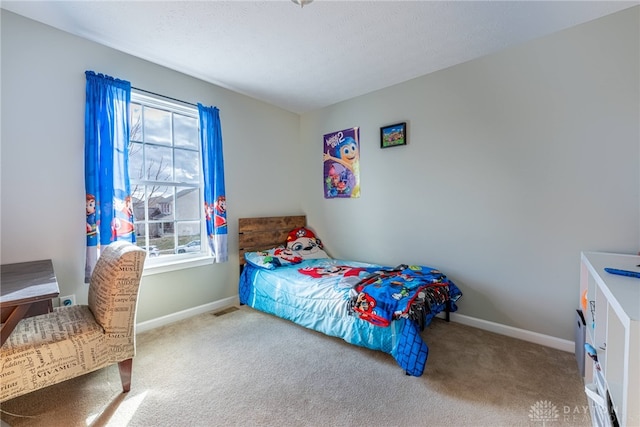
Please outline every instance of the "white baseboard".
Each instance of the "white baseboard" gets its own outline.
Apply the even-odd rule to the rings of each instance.
[[[472,317],[451,312],[450,317],[451,321],[484,330],[534,343],[572,353],[576,350],[574,342],[530,331]],[[136,324],[137,333],[143,332],[179,321],[197,315],[212,311],[217,311],[240,303],[237,294],[236,296],[223,299],[147,321]],[[444,313],[440,313],[437,317],[444,317]]]
[[[530,331],[501,324],[455,313],[451,313],[450,316],[451,321],[484,330],[534,343],[563,351],[572,353],[576,350],[574,342]]]
[[[140,333],[166,325],[197,315],[212,311],[218,311],[225,308],[239,304],[238,296],[234,296],[195,307],[174,313],[154,319],[142,322],[136,324],[136,333]]]

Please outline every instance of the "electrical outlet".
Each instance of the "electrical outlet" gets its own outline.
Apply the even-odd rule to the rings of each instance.
[[[59,300],[59,305],[62,307],[67,306],[71,306],[76,304],[76,300],[75,295],[67,295],[69,296],[60,297]]]

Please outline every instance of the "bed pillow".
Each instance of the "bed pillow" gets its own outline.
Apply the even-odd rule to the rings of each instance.
[[[297,264],[303,261],[303,258],[293,253],[284,247],[279,247],[264,251],[250,252],[245,253],[245,260],[250,264],[256,267],[271,270],[286,265]]]
[[[322,243],[311,230],[305,227],[299,227],[292,230],[287,237],[286,248],[303,259],[313,259],[330,258],[323,249]]]

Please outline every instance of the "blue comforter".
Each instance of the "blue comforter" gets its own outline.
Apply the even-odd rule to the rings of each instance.
[[[352,296],[354,287],[372,274],[390,268],[373,264],[327,258],[306,260],[299,264],[287,265],[272,269],[261,268],[246,263],[240,278],[239,289],[240,303],[294,322],[302,326],[333,336],[341,338],[350,343],[391,354],[408,375],[422,376],[428,355],[428,348],[420,334],[422,326],[429,323],[433,316],[446,309],[446,304],[450,303],[452,312],[457,308],[453,302],[461,296],[459,288],[442,276],[446,282],[446,288],[439,282],[440,288],[445,289],[450,298],[424,303],[425,313],[422,325],[416,319],[406,315],[399,315],[384,328],[353,314]],[[421,267],[426,270],[433,271],[428,267]]]

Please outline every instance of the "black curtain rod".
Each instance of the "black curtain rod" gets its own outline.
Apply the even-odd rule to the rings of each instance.
[[[193,103],[181,100],[164,95],[153,92],[138,88],[132,86],[131,88],[136,90],[142,92],[153,95],[168,99],[174,101],[193,106],[197,108],[198,106],[199,105]]]

